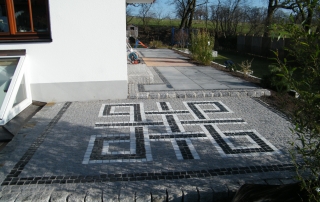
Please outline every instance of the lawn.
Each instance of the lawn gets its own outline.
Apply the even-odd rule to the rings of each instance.
[[[246,61],[246,60],[250,61],[253,59],[251,68],[253,71],[253,75],[260,78],[264,75],[270,73],[268,66],[274,63],[272,62],[274,61],[258,57],[248,55],[238,54],[233,52],[225,51],[220,50],[219,52],[218,50],[218,57],[214,58],[214,62],[221,64],[225,64],[223,63],[227,60],[231,60],[232,61],[239,67],[238,63],[239,64],[241,64],[242,61]]]

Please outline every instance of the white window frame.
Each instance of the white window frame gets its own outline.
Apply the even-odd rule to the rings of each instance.
[[[32,99],[30,85],[28,78],[27,71],[26,72],[27,67],[23,65],[25,61],[26,57],[25,55],[16,55],[14,56],[0,56],[0,58],[19,58],[19,61],[16,68],[11,81],[10,85],[3,102],[1,107],[0,105],[0,125],[4,125],[13,118],[21,112],[31,104],[32,104]],[[26,91],[26,99],[14,106],[13,105],[23,78],[23,76],[24,76]]]

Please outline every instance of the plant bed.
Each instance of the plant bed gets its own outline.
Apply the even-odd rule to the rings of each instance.
[[[261,100],[265,103],[286,115],[287,117],[291,117],[296,109],[296,102],[299,100],[291,96],[286,93],[280,93],[270,89],[267,90],[270,90],[271,94],[270,96],[263,96],[259,98]],[[214,63],[212,63],[211,66],[212,67],[236,77],[238,77],[242,79],[255,84],[262,87],[260,83],[260,79],[255,77],[248,76],[244,76],[242,73],[230,71],[226,68],[221,66]],[[202,66],[204,65],[192,59],[189,54],[184,53],[177,50],[173,49],[175,52],[183,56],[190,58],[189,62],[193,63],[193,64],[198,66]]]
[[[256,78],[257,77],[243,76],[245,75],[239,72],[234,72],[230,71],[226,68],[216,64],[212,63],[210,66],[222,71],[229,73],[231,75],[236,76],[234,77],[239,77],[247,81],[254,83],[258,85],[260,84],[260,79]],[[177,53],[185,57],[186,57],[190,58],[189,62],[197,66],[202,66],[205,65],[200,63],[200,62],[194,60],[190,55],[180,51],[173,49],[171,50],[173,50]]]

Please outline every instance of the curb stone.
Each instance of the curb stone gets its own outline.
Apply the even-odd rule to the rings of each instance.
[[[97,189],[89,189],[86,195],[85,200],[87,202],[101,202],[102,200],[102,191]]]
[[[53,191],[50,197],[50,202],[65,202],[69,194],[69,192],[61,190],[57,190]]]
[[[287,184],[295,184],[297,181],[291,178],[268,178],[270,179],[251,180],[239,179],[236,181],[226,181],[225,184],[215,184],[214,180],[208,187],[198,187],[186,185],[181,187],[177,186],[171,186],[168,184],[160,190],[149,190],[151,191],[141,190],[138,186],[136,191],[131,189],[126,191],[126,188],[120,189],[108,188],[104,190],[99,188],[84,187],[80,189],[63,190],[59,188],[59,190],[54,190],[54,188],[32,188],[7,190],[7,192],[2,195],[0,201],[6,202],[21,201],[58,202],[66,201],[71,202],[76,201],[97,202],[101,201],[114,202],[114,201],[129,202],[133,201],[140,202],[162,202],[168,200],[174,202],[191,202],[195,201],[206,202],[217,202],[223,200],[231,200],[239,189],[244,184],[280,185]]]
[[[271,94],[270,90],[264,89],[258,89],[256,90],[246,90],[248,91],[243,90],[217,91],[186,91],[164,92],[145,92],[133,93],[135,94],[130,93],[127,98],[130,99],[157,99],[178,98],[195,98],[216,97],[247,97],[245,96],[251,97],[255,97],[270,96]]]

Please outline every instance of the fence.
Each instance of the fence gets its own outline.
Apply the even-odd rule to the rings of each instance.
[[[244,53],[247,53],[265,57],[273,57],[275,56],[273,52],[271,51],[278,51],[279,55],[280,58],[284,58],[286,55],[285,47],[287,47],[290,43],[290,39],[288,38],[280,38],[279,40],[276,38],[265,37],[253,36],[239,36],[241,35],[237,36],[237,51]]]
[[[275,57],[273,51],[278,51],[279,58],[285,58],[287,53],[285,48],[288,47],[291,41],[290,38],[279,38],[281,39],[276,38],[257,36],[249,36],[237,35],[239,36],[216,37],[217,41],[214,43],[219,45],[215,45],[215,49],[219,49],[217,48],[220,47],[236,51],[243,53],[251,54],[264,57]],[[189,40],[190,33],[195,33],[199,30],[195,29],[183,29],[171,28],[171,46],[176,44],[183,47],[189,44],[190,38]]]

